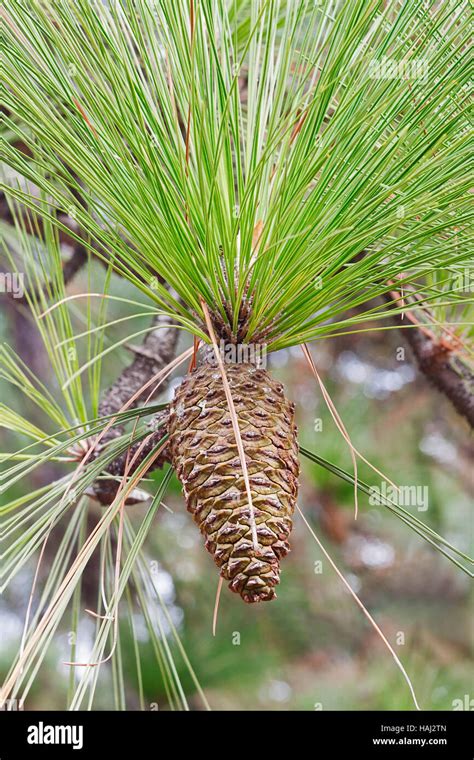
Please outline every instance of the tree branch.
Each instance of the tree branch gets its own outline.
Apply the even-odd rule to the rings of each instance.
[[[146,337],[142,347],[133,349],[136,354],[134,360],[121,374],[104,395],[99,406],[99,416],[112,415],[119,411],[130,398],[140,391],[147,381],[163,369],[171,362],[175,355],[179,331],[166,315],[159,315],[154,320],[154,328]],[[131,468],[130,473],[136,469],[148,453],[159,443],[167,429],[167,411],[156,414],[150,425],[153,433]],[[110,504],[115,496],[119,483],[111,478],[100,478],[94,485],[94,496],[103,504]],[[111,463],[106,472],[116,477],[123,475],[128,454],[130,460],[141,444],[136,444]],[[97,451],[98,454],[108,442],[123,433],[123,426],[111,427],[102,439]],[[129,408],[135,408],[149,397],[150,391],[148,388],[137,397]],[[165,450],[154,463],[155,468],[160,467],[168,460]],[[158,394],[168,386],[168,379],[159,385]]]
[[[178,331],[175,324],[170,324],[170,318],[165,315],[159,315],[153,319],[154,328],[147,335],[141,348],[131,348],[136,353],[133,361],[121,374],[104,395],[99,406],[99,412],[101,416],[107,416],[116,412],[154,375],[164,368],[174,358],[178,336]],[[150,392],[148,388],[142,394],[138,396],[129,408],[135,408],[146,399]],[[168,381],[163,381],[158,389],[160,393],[167,387]]]
[[[437,341],[419,327],[405,327],[406,324],[399,313],[393,316],[394,321],[402,330],[403,334],[410,346],[420,369],[433,385],[448,398],[458,413],[466,418],[470,425],[474,430],[474,376],[472,372],[453,352],[444,342]],[[393,304],[393,295],[387,295],[387,299]]]
[[[96,499],[104,506],[111,504],[116,496],[122,478],[126,471],[128,476],[132,475],[138,468],[149,454],[160,444],[168,429],[168,410],[165,409],[155,415],[148,425],[151,434],[144,440],[133,444],[107,467],[106,473],[112,477],[102,477],[96,480],[90,493],[92,497]],[[169,460],[166,449],[164,449],[152,464],[152,469],[159,469]],[[131,505],[144,500],[133,491],[126,499],[126,504]],[[99,450],[102,450],[102,442]]]

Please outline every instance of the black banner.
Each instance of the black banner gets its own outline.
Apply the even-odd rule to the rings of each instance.
[[[188,746],[200,752],[238,750],[240,755],[247,750],[253,756],[261,749],[273,753],[278,747],[282,753],[289,742],[290,753],[305,745],[306,751],[323,758],[331,757],[333,752],[342,757],[353,757],[355,752],[364,757],[451,758],[473,760],[473,720],[470,712],[288,712],[209,712],[175,713],[163,711],[137,712],[25,712],[8,709],[0,712],[0,760],[13,760],[24,757],[92,757],[105,753],[127,754],[135,748],[137,755],[152,752],[156,755],[175,746],[179,750]]]

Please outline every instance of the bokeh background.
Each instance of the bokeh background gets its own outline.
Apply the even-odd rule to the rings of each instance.
[[[291,554],[285,560],[276,602],[250,606],[223,587],[215,638],[211,632],[218,573],[182,500],[178,481],[174,478],[146,541],[146,553],[156,585],[177,628],[190,661],[213,709],[313,710],[413,709],[406,683],[391,656],[322,554],[300,517],[295,515]],[[358,518],[355,522],[353,487],[320,466],[302,458],[300,506],[329,553],[390,640],[409,673],[422,708],[440,710],[468,707],[472,688],[472,611],[469,578],[382,506],[372,506],[361,493]],[[467,425],[418,372],[400,330],[395,329],[344,336],[311,345],[314,360],[356,447],[377,467],[401,485],[428,486],[428,511],[414,514],[466,552],[472,539],[472,505],[474,444]],[[301,444],[351,473],[351,452],[333,422],[317,384],[300,349],[289,349],[268,357],[268,368],[285,383],[288,396],[296,402]],[[0,315],[0,338],[11,343],[36,374],[54,390],[54,380],[26,308],[5,297]],[[27,709],[63,709],[70,672],[64,661],[68,634],[66,621],[54,638],[28,698]],[[30,563],[0,598],[0,677],[6,673],[19,644],[34,568]],[[146,709],[168,709],[165,689],[146,626],[137,612],[134,632],[141,652]],[[139,710],[134,643],[126,624],[121,634],[127,708]],[[162,633],[173,652],[190,708],[203,708],[163,615]],[[49,465],[8,493],[10,499],[65,472],[56,465]],[[103,388],[110,384],[131,357],[124,347],[111,354],[103,366]],[[97,709],[111,708],[111,665],[102,666],[94,704]],[[85,613],[79,627],[78,653],[86,658],[95,625]],[[36,413],[2,383],[0,394],[26,416]],[[136,292],[114,276],[112,291],[138,299]],[[94,594],[98,573],[92,562],[83,584]],[[2,451],[21,444],[4,430],[0,431]],[[359,476],[372,485],[381,480],[363,464]],[[39,581],[44,582],[54,550],[53,535]],[[126,334],[126,322],[108,331],[111,342]],[[85,273],[72,284],[71,292],[83,292],[88,286]],[[146,507],[129,507],[129,515],[139,523]],[[108,318],[124,316],[124,307],[111,303]],[[94,284],[104,277],[102,266],[92,263]],[[90,501],[91,520],[102,508]],[[176,372],[168,396],[180,379]],[[191,341],[183,336],[182,347]]]

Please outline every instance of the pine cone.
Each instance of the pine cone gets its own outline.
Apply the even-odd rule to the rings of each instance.
[[[274,587],[279,581],[279,560],[289,552],[288,541],[297,494],[299,466],[294,407],[284,396],[282,385],[274,381],[266,371],[248,363],[226,364],[225,368],[236,411],[247,463],[259,545],[258,552],[253,547],[250,512],[242,469],[220,369],[206,362],[189,375],[178,389],[170,406],[170,447],[171,459],[181,482],[188,508],[206,539],[206,547],[221,570],[221,576],[229,581],[229,588],[249,603],[273,599],[275,595]]]

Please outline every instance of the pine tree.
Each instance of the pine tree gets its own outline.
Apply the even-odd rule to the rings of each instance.
[[[0,410],[1,426],[30,438],[30,445],[3,455],[2,492],[23,480],[27,493],[0,508],[9,534],[24,530],[22,540],[12,541],[0,574],[5,588],[66,515],[69,521],[39,605],[27,623],[23,645],[2,694],[18,693],[42,656],[70,602],[76,606],[82,575],[99,546],[108,572],[109,608],[102,612],[91,657],[101,660],[129,580],[135,584],[146,616],[149,603],[141,548],[171,476],[168,468],[140,529],[135,531],[122,507],[144,500],[142,481],[153,468],[171,462],[180,478],[188,505],[225,580],[248,602],[273,599],[280,561],[289,548],[301,453],[368,493],[366,484],[297,445],[293,406],[279,383],[249,354],[301,346],[310,359],[309,342],[369,329],[405,329],[422,369],[474,425],[469,345],[472,321],[472,289],[458,286],[460,273],[470,271],[468,64],[465,54],[469,39],[468,3],[319,2],[312,0],[74,0],[59,2],[5,0],[5,101],[2,140],[6,161],[3,250],[10,271],[26,275],[22,304],[29,309],[55,374],[57,391],[46,388],[9,347],[0,348],[1,374],[42,412],[41,423],[23,416],[5,403]],[[457,565],[469,559],[421,521],[391,503],[385,505]],[[135,358],[109,390],[102,384],[101,368],[109,354],[126,343]],[[191,360],[191,368],[170,404],[152,402],[175,368]],[[39,489],[27,487],[34,471],[53,461],[65,474]],[[82,705],[99,669],[86,668],[76,688],[72,682],[70,706]],[[89,293],[70,296],[67,286],[85,265],[90,277]],[[137,290],[137,300],[109,293],[113,272]],[[182,695],[172,667],[163,666],[171,703],[182,706]],[[94,498],[106,507],[96,529],[88,531],[87,506]],[[116,344],[109,342],[109,329],[123,320],[131,332]],[[175,357],[179,332],[192,337],[194,345]],[[125,558],[115,575],[108,535]],[[169,651],[152,631],[160,662],[168,663]],[[106,321],[110,304],[135,309]],[[98,262],[104,266],[104,292],[94,289]],[[131,320],[146,317],[151,325],[135,330]]]

